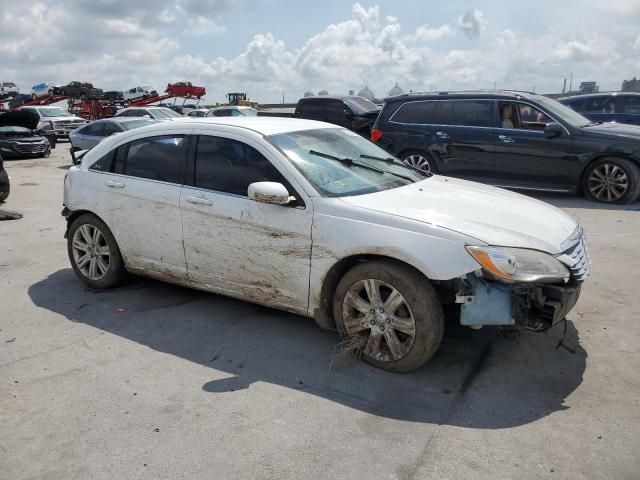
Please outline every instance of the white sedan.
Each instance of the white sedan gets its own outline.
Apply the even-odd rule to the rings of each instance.
[[[84,156],[80,165],[71,168],[66,178],[64,198],[69,257],[76,274],[92,288],[114,287],[130,272],[246,300],[314,318],[322,328],[337,328],[350,348],[371,364],[393,371],[410,371],[424,364],[439,348],[444,330],[444,305],[457,322],[476,328],[485,325],[507,325],[541,331],[560,321],[575,304],[590,266],[581,228],[571,216],[547,204],[501,189],[413,170],[357,134],[332,124],[296,119],[255,117],[184,119],[144,127],[107,138]]]

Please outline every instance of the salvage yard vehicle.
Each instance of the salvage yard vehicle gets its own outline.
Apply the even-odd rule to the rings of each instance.
[[[169,121],[178,118],[182,118],[182,115],[167,107],[130,107],[119,111],[114,118],[127,117],[152,118],[150,119]]]
[[[205,117],[209,115],[210,109],[204,108],[199,108],[184,114],[184,116],[189,117]]]
[[[580,95],[558,99],[559,102],[573,109],[594,122],[614,122],[640,125],[640,93],[628,92],[610,92],[608,93],[603,93]]]
[[[206,94],[206,88],[198,86],[194,86],[191,82],[177,82],[173,84],[168,84],[166,89],[166,93],[180,97],[189,98],[195,97],[196,98],[200,98]]]
[[[59,85],[45,82],[33,86],[31,89],[31,95],[32,99],[35,99],[47,96],[51,96],[55,94],[55,91],[62,87]]]
[[[640,127],[613,123],[601,124],[593,122],[571,109],[550,98],[532,93],[511,91],[495,92],[475,92],[445,92],[433,94],[407,94],[388,98],[371,134],[371,140],[406,163],[419,169],[490,184],[506,188],[572,193],[581,192],[590,200],[608,203],[629,204],[640,196]]]
[[[8,197],[10,193],[10,180],[7,172],[4,167],[4,162],[2,156],[0,152],[0,203],[3,203]]]
[[[19,93],[19,87],[13,82],[0,82],[0,99],[11,98],[16,97]]]
[[[19,111],[25,111],[32,112],[38,115],[39,121],[37,128],[44,131],[50,131],[54,133],[57,138],[68,138],[69,132],[87,123],[85,119],[72,114],[60,107],[54,106],[22,106]]]
[[[158,96],[158,92],[150,86],[137,86],[139,87],[134,87],[130,89],[123,92],[124,100],[133,100],[138,99]]]
[[[89,286],[102,289],[115,286],[130,272],[245,300],[314,318],[322,328],[337,328],[351,348],[374,366],[393,371],[411,371],[428,361],[441,344],[444,325],[443,305],[465,326],[503,325],[542,331],[562,320],[575,304],[590,267],[582,229],[570,215],[543,202],[489,186],[423,172],[405,165],[353,131],[322,122],[264,117],[204,118],[154,124],[108,138],[84,155],[81,165],[72,167],[65,178],[63,214],[67,220],[68,255],[74,271]]]
[[[223,107],[217,107],[212,109],[208,111],[208,116],[219,117],[242,116],[258,116],[258,111],[252,107],[244,106],[225,106]]]
[[[34,113],[19,111],[0,114],[0,151],[5,158],[36,157],[42,157],[47,156],[51,153],[52,143],[37,131],[37,126],[39,122],[39,118]],[[55,135],[52,140],[54,146],[55,144]]]
[[[69,137],[71,145],[70,151],[72,156],[73,163],[76,163],[75,156],[75,152],[82,150],[87,150],[92,148],[105,138],[114,134],[150,125],[157,121],[145,118],[131,117],[119,117],[108,119],[98,120],[90,123],[70,132]]]
[[[65,96],[81,98],[96,99],[102,98],[104,90],[96,88],[90,83],[86,82],[72,81],[68,85],[54,88],[54,93]]]

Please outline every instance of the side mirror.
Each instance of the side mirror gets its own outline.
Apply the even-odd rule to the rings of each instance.
[[[281,205],[286,205],[292,200],[285,186],[280,183],[274,182],[256,182],[248,185],[248,195],[250,199],[262,203]]]
[[[547,124],[544,130],[544,134],[546,138],[554,138],[559,137],[563,134],[563,130],[562,126],[558,123],[554,122]]]

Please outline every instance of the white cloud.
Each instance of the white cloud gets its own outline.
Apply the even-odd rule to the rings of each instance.
[[[475,9],[470,9],[458,18],[458,24],[460,28],[469,39],[474,39],[479,37],[481,32],[485,27],[486,23],[482,12]]]
[[[633,44],[633,48],[636,50],[640,50],[640,33],[636,38]]]
[[[432,28],[427,25],[423,25],[417,28],[414,35],[415,40],[420,41],[428,42],[429,41],[439,40],[444,38],[453,36],[454,32],[448,23],[441,26],[436,28]]]

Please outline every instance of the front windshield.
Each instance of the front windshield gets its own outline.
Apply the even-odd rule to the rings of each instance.
[[[332,197],[359,195],[404,186],[428,177],[404,165],[398,159],[392,159],[388,153],[354,132],[340,128],[321,129],[300,131],[268,136],[267,140],[283,152],[300,172],[314,185],[321,194]],[[341,161],[318,155],[318,153],[343,159],[348,158],[354,162]],[[365,158],[367,156],[375,157],[379,160]],[[365,165],[359,167],[358,163]]]
[[[357,97],[353,98],[348,98],[343,101],[352,109],[354,113],[359,114],[365,113],[377,110],[379,107],[375,104],[367,99],[363,97]]]
[[[67,111],[59,107],[50,107],[46,108],[42,108],[38,109],[39,113],[44,117],[56,117],[71,116],[71,114]]]
[[[0,129],[0,134],[10,133],[11,134],[20,134],[28,133],[32,132],[28,129],[24,127],[16,126],[1,126]]]
[[[568,107],[554,100],[547,97],[540,96],[535,99],[554,116],[562,120],[572,126],[578,128],[592,123],[590,120]]]

